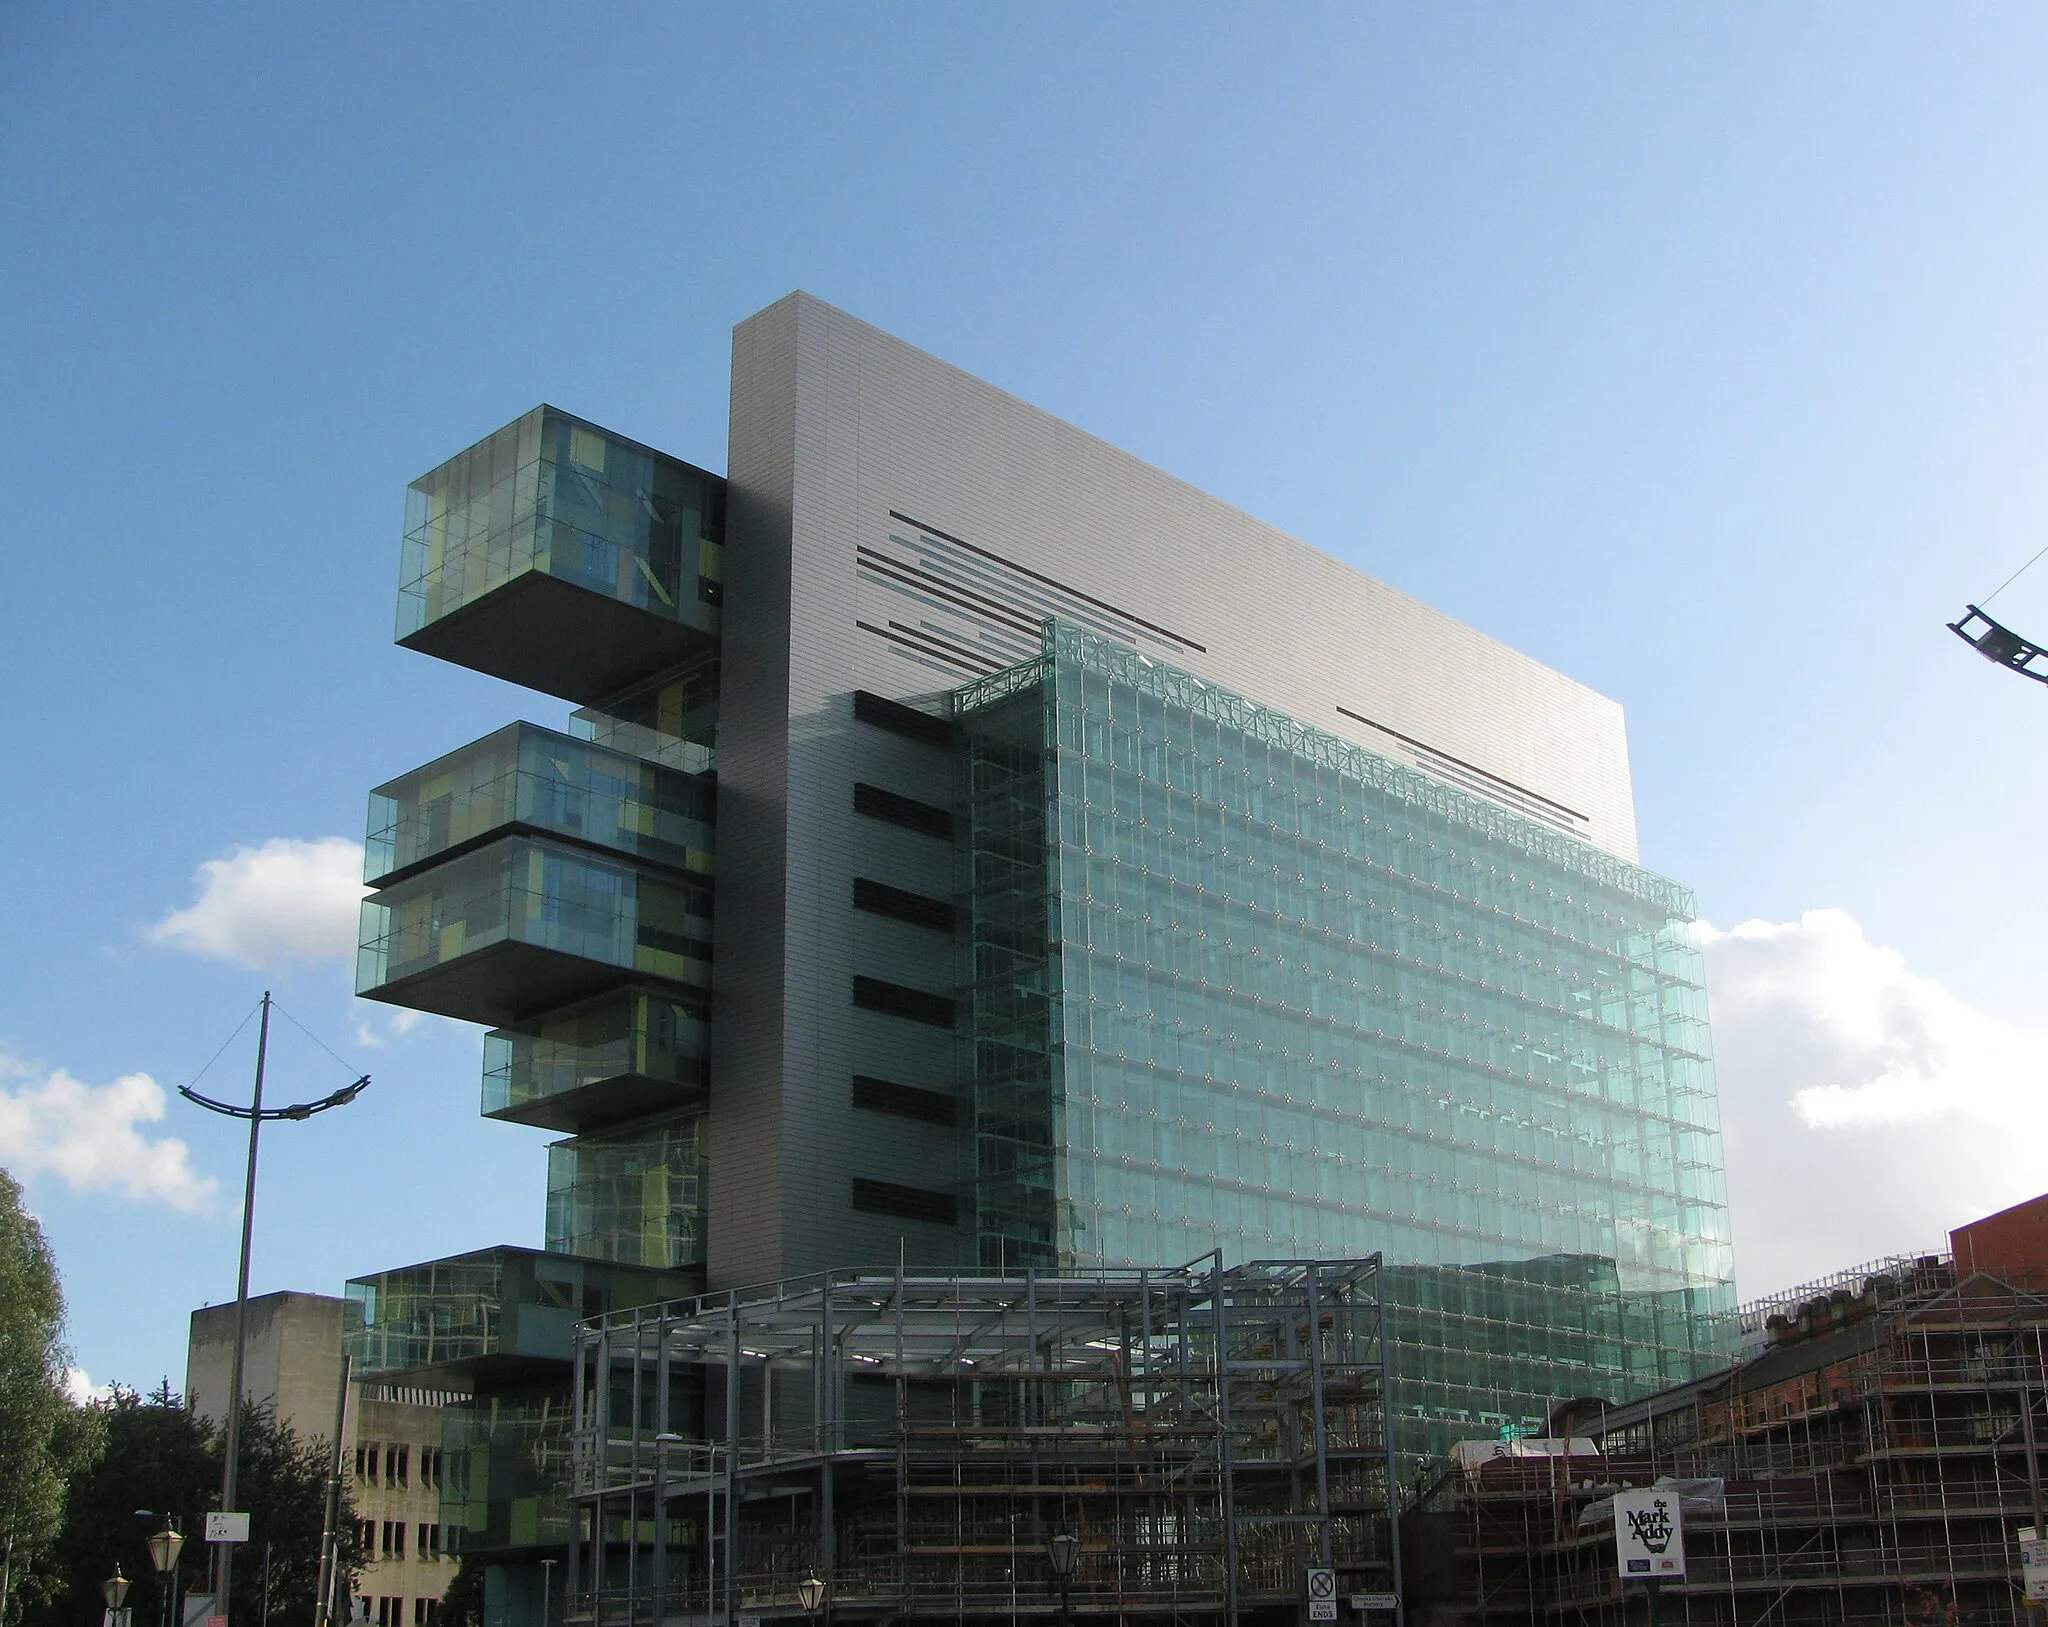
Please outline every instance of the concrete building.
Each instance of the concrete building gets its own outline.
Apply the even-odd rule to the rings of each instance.
[[[331,1440],[341,1368],[343,1302],[337,1298],[295,1291],[257,1295],[248,1300],[243,1393],[254,1404],[270,1403],[279,1420],[304,1439]],[[191,1313],[185,1391],[188,1408],[219,1425],[225,1420],[233,1365],[235,1305],[231,1302],[207,1307]]]
[[[355,1585],[361,1611],[383,1627],[426,1627],[454,1575],[455,1563],[442,1536],[440,1506],[442,1413],[449,1396],[397,1388],[373,1376],[352,1383],[343,1426],[343,1470],[352,1495],[366,1567]],[[279,1420],[305,1441],[332,1442],[342,1366],[345,1300],[298,1291],[253,1296],[248,1303],[243,1394],[251,1404],[272,1406]],[[193,1311],[188,1342],[187,1405],[217,1425],[224,1421],[232,1377],[235,1307],[230,1303]]]
[[[570,1541],[565,1449],[573,1324],[638,1305],[846,1266],[1013,1276],[1022,1272],[1380,1256],[1404,1450],[1422,1452],[1481,1426],[1538,1427],[1557,1395],[1635,1396],[1714,1367],[1735,1350],[1734,1298],[1706,1006],[1686,889],[1639,867],[1624,722],[1618,704],[1098,440],[812,298],[793,294],[736,329],[725,476],[542,406],[413,483],[402,553],[399,642],[569,702],[567,729],[518,723],[385,783],[372,796],[360,993],[485,1024],[483,1111],[551,1130],[544,1251],[495,1248],[351,1282],[351,1348],[391,1382],[467,1391],[448,1421],[448,1523],[492,1563],[494,1612],[538,1615],[538,1563]]]

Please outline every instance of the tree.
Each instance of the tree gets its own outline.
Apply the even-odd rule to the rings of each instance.
[[[161,1622],[162,1598],[144,1543],[168,1514],[189,1538],[177,1573],[180,1588],[204,1590],[211,1553],[202,1539],[205,1513],[217,1506],[223,1465],[223,1435],[205,1418],[188,1410],[166,1384],[146,1398],[122,1389],[93,1407],[102,1439],[96,1456],[73,1473],[66,1491],[62,1533],[50,1552],[50,1575],[39,1606],[24,1618],[30,1627],[94,1627],[102,1609],[99,1586],[118,1564],[130,1579],[145,1578],[130,1597],[139,1624]],[[326,1442],[303,1439],[276,1418],[269,1403],[244,1404],[238,1499],[251,1517],[251,1543],[237,1556],[230,1616],[241,1627],[261,1622],[265,1543],[271,1549],[270,1623],[309,1619],[316,1590],[329,1461]],[[362,1566],[353,1508],[345,1487],[337,1514],[342,1566],[352,1574]],[[153,1520],[137,1519],[138,1509],[151,1510]]]
[[[64,1303],[54,1258],[37,1221],[22,1208],[20,1184],[0,1169],[0,1447],[7,1461],[0,1473],[0,1539],[11,1539],[14,1575],[30,1570],[56,1530],[63,1503],[65,1453],[76,1446],[67,1429],[71,1409],[63,1389],[67,1354],[61,1343]]]
[[[482,1627],[485,1601],[485,1567],[475,1555],[464,1555],[444,1594],[437,1618],[437,1627]]]

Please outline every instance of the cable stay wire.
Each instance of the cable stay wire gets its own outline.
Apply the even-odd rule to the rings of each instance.
[[[1988,604],[2044,556],[2048,556],[2048,544],[2040,550],[1988,595],[1979,602],[1980,606]]]
[[[261,1005],[260,1000],[256,1005],[252,1006],[234,1031],[230,1034],[204,1066],[192,1078],[185,1082],[185,1086],[195,1086],[228,1049],[246,1028],[250,1020],[255,1017]]]
[[[354,1077],[358,1071],[356,1065],[343,1058],[295,1017],[273,995],[271,1008],[281,1015],[338,1064],[349,1076]]]

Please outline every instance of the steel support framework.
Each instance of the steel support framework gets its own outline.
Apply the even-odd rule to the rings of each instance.
[[[740,1618],[801,1617],[800,1582],[824,1581],[826,1618],[1115,1616],[1121,1621],[1298,1621],[1305,1565],[1333,1565],[1341,1592],[1399,1592],[1399,1555],[1387,1492],[1397,1481],[1386,1422],[1383,1320],[1376,1259],[1253,1263],[1223,1270],[1215,1258],[1178,1268],[945,1275],[835,1273],[607,1316],[579,1328],[571,1453],[575,1511],[568,1579],[570,1619],[602,1627],[734,1627]],[[1058,1532],[1077,1537],[1080,1556],[1064,1601],[1046,1544]]]

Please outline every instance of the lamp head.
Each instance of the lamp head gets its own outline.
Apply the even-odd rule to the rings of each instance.
[[[168,1519],[165,1528],[149,1537],[147,1544],[154,1568],[161,1574],[168,1574],[176,1568],[180,1552],[186,1540],[183,1535],[170,1526]]]
[[[808,1612],[816,1612],[822,1604],[826,1590],[826,1584],[819,1578],[812,1576],[799,1583],[797,1590],[802,1607]]]
[[[119,1611],[122,1607],[123,1601],[130,1585],[117,1564],[113,1576],[102,1584],[102,1592],[110,1610]]]
[[[1048,1557],[1056,1577],[1063,1582],[1070,1580],[1075,1572],[1081,1545],[1079,1538],[1072,1533],[1063,1530],[1050,1537],[1047,1542]]]

